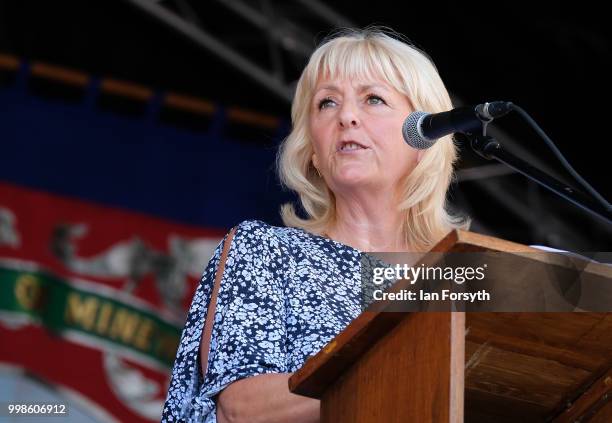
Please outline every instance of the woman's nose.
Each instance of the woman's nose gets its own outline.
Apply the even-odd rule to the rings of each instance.
[[[339,121],[340,127],[344,128],[359,127],[360,121],[356,107],[349,102],[345,102],[342,106],[339,115]]]

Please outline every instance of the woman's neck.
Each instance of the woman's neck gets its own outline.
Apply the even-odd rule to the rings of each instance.
[[[406,244],[403,233],[403,214],[397,210],[397,202],[379,198],[377,202],[370,201],[366,202],[356,201],[350,199],[336,198],[336,220],[324,231],[328,237],[362,251],[369,252],[393,252],[410,251],[410,247]]]

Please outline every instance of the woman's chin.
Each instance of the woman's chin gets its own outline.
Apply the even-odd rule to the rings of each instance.
[[[345,169],[337,174],[334,178],[334,185],[342,186],[344,187],[369,185],[372,181],[372,178],[366,170],[357,166]]]

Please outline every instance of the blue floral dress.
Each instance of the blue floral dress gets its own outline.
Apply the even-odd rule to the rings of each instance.
[[[245,221],[238,226],[229,251],[218,296],[210,347],[207,375],[202,377],[200,367],[200,342],[216,272],[225,239],[218,246],[205,270],[192,302],[175,359],[170,386],[162,417],[162,422],[216,422],[216,406],[213,397],[234,381],[259,374],[293,372],[300,368],[308,357],[315,354],[361,313],[360,267],[360,252],[350,247],[296,228],[274,227],[260,221]]]

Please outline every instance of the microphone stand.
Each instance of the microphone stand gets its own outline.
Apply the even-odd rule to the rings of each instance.
[[[506,165],[542,186],[553,192],[582,209],[612,225],[612,212],[606,209],[600,204],[581,192],[556,179],[503,149],[499,142],[491,136],[469,132],[463,132],[470,142],[471,149],[487,160],[496,160]]]

